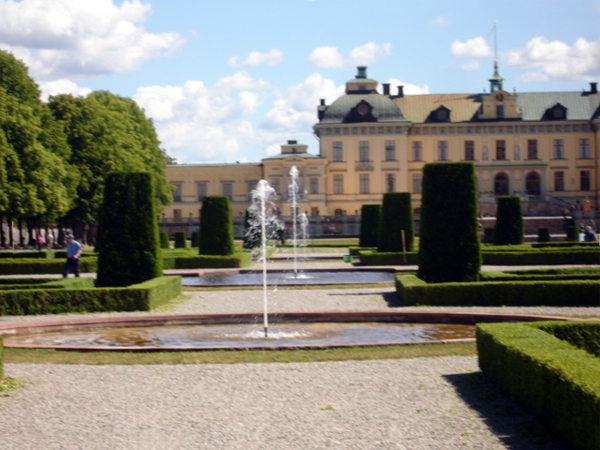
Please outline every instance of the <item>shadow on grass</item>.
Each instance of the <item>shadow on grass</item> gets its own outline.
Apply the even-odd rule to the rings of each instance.
[[[467,405],[481,417],[489,428],[498,438],[507,449],[514,450],[573,450],[572,446],[539,418],[513,401],[481,372],[462,374],[444,375],[445,379],[452,385],[459,396]]]

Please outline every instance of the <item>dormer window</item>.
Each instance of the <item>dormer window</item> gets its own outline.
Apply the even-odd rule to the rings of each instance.
[[[440,106],[438,109],[434,110],[431,116],[431,119],[436,122],[449,122],[450,120],[450,110],[444,106]]]
[[[559,103],[557,103],[547,111],[546,118],[550,120],[565,120],[567,117],[567,108],[562,105]]]

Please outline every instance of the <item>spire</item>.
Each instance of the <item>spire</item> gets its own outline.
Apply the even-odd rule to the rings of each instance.
[[[497,91],[502,90],[502,85],[503,79],[498,72],[498,67],[497,44],[497,23],[495,20],[492,31],[494,34],[494,73],[490,79],[489,78],[490,84],[490,92],[494,92]]]

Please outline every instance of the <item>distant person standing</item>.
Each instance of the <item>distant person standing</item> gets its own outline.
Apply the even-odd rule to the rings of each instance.
[[[47,246],[50,251],[53,247],[53,245],[54,237],[52,233],[49,233],[47,236]]]
[[[37,246],[39,251],[41,251],[43,246],[43,239],[41,235],[42,234],[38,234],[37,239]]]
[[[585,230],[584,237],[584,241],[587,242],[595,242],[597,239],[595,234],[591,226],[587,226]]]
[[[74,240],[74,236],[71,234],[67,234],[66,238],[67,242],[66,250],[67,252],[67,258],[64,270],[63,277],[66,279],[72,267],[74,271],[75,277],[79,277],[80,267],[80,256],[82,252],[82,247],[78,241]]]

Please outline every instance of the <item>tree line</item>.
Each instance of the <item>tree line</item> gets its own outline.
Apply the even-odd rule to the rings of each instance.
[[[59,230],[71,229],[80,240],[89,241],[94,234],[100,207],[102,203],[105,179],[109,173],[121,172],[148,171],[152,176],[158,210],[172,201],[171,193],[174,188],[166,181],[165,166],[173,161],[161,147],[153,123],[133,100],[104,91],[95,91],[84,97],[67,94],[51,96],[47,102],[42,102],[40,88],[29,75],[27,66],[8,52],[0,50],[0,246],[13,245],[13,227],[20,229],[18,245],[26,245],[32,242],[24,242],[24,229],[28,227],[30,240],[40,229],[55,225]],[[5,233],[5,224],[10,232]]]

